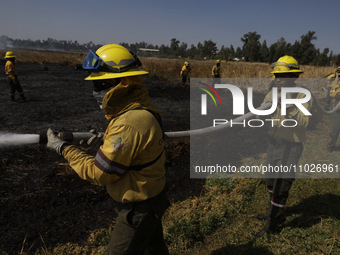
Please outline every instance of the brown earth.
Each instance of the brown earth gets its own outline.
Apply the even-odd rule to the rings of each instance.
[[[69,167],[65,159],[52,151],[46,150],[45,145],[34,144],[30,145],[5,147],[0,149],[0,249],[9,254],[19,254],[22,249],[33,253],[38,249],[68,242],[83,244],[88,238],[92,231],[113,226],[115,217],[114,202],[106,192],[105,188],[92,184],[79,178]],[[32,65],[18,64],[19,79],[22,84],[27,100],[24,104],[16,94],[17,102],[10,102],[8,92],[7,77],[1,72],[0,81],[2,89],[0,95],[0,132],[27,134],[37,134],[46,130],[50,127],[57,131],[88,131],[93,128],[99,131],[104,131],[108,123],[92,95],[92,83],[84,80],[88,73],[65,66],[49,66],[47,71],[40,65]],[[189,130],[190,126],[189,87],[144,77],[143,83],[148,89],[153,103],[165,113],[162,115],[165,131]],[[180,201],[192,196],[199,196],[204,193],[204,179],[190,179],[189,166],[189,139],[166,143],[166,174],[169,198],[173,202]],[[226,152],[234,162],[245,156],[250,156],[265,152],[266,146],[264,139],[265,131],[257,132],[255,140],[252,133],[245,130],[231,131],[230,144],[225,144]],[[249,141],[249,146],[242,152],[241,136],[244,141]],[[3,71],[5,62],[0,62],[0,67]],[[262,101],[263,95],[259,96],[258,102]],[[242,135],[233,136],[237,133]]]

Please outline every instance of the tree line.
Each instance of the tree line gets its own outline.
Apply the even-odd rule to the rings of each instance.
[[[211,40],[207,40],[202,43],[200,41],[196,46],[192,44],[189,48],[186,42],[181,42],[175,38],[170,39],[170,45],[155,45],[144,42],[135,43],[131,44],[123,42],[119,44],[136,53],[146,56],[153,56],[171,58],[210,59],[232,60],[237,59],[253,62],[259,62],[272,63],[282,56],[286,55],[290,55],[297,59],[298,63],[304,65],[324,66],[335,65],[340,65],[340,54],[333,56],[333,52],[326,48],[321,52],[312,42],[317,39],[313,30],[300,37],[300,40],[296,40],[293,44],[289,43],[282,37],[268,47],[266,40],[260,42],[261,35],[254,31],[243,35],[241,39],[243,46],[235,49],[232,44],[228,47],[222,45],[220,49],[217,48],[216,43]],[[72,51],[85,52],[90,49],[94,51],[103,45],[101,44],[96,44],[91,41],[89,43],[81,44],[77,41],[67,40],[58,40],[50,38],[46,40],[38,40],[34,41],[29,39],[25,40],[17,39],[13,39],[3,35],[0,38],[0,48],[32,49],[43,50],[49,50]],[[139,51],[140,48],[153,49],[157,49],[158,52]]]
[[[43,50],[67,51],[72,52],[85,52],[90,49],[95,50],[104,45],[101,44],[96,44],[91,41],[85,44],[81,44],[77,41],[69,40],[58,40],[51,38],[47,38],[47,40],[36,40],[34,41],[30,39],[25,40],[19,39],[13,39],[3,35],[0,38],[0,48],[9,49],[13,48],[14,49],[20,49]]]

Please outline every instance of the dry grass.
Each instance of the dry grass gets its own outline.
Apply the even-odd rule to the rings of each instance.
[[[19,63],[28,64],[49,65],[53,65],[57,64],[67,66],[74,66],[75,64],[79,64],[83,61],[86,56],[82,55],[82,56],[78,53],[55,52],[49,51],[38,51],[18,50],[12,50],[16,56],[16,62]],[[0,50],[0,61],[5,61],[4,58],[6,50]]]
[[[215,60],[187,60],[156,58],[152,58],[140,57],[143,64],[142,69],[149,72],[151,76],[172,81],[180,80],[180,71],[185,61],[189,61],[191,65],[192,70],[190,74],[191,78],[202,78],[211,77],[211,71],[216,62]],[[55,52],[45,51],[13,50],[17,58],[18,63],[51,65],[49,64],[73,65],[82,63],[86,53],[82,55],[78,53]],[[262,78],[266,77],[270,74],[271,68],[270,64],[264,63],[234,62],[221,61],[221,76],[229,78]],[[330,67],[301,66],[300,68],[305,72],[299,77],[304,78],[318,78],[334,71],[334,68]],[[4,58],[6,50],[0,50],[0,61],[5,61]]]

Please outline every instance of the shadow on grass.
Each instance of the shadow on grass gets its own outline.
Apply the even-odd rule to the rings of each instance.
[[[295,214],[300,215],[292,220],[284,224],[284,227],[301,228],[308,228],[312,226],[321,222],[325,218],[335,218],[340,220],[340,196],[332,194],[324,194],[310,197],[304,200],[300,203],[294,206],[287,208],[285,212],[285,216],[291,216]]]
[[[266,247],[254,247],[254,246],[253,242],[248,242],[247,244],[239,245],[232,245],[228,244],[228,245],[213,251],[210,255],[227,255],[225,254],[232,255],[244,254],[251,255],[272,255],[273,253],[269,251]]]

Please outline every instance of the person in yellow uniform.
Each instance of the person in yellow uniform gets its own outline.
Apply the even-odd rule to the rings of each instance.
[[[22,87],[18,79],[18,73],[15,65],[15,61],[16,57],[12,51],[8,51],[7,53],[6,51],[5,57],[4,57],[7,61],[5,65],[5,72],[7,76],[8,74],[8,80],[10,91],[10,99],[15,102],[15,94],[16,90],[19,94],[19,95],[25,103],[26,99],[24,95]]]
[[[339,135],[340,129],[340,108],[333,113],[332,119],[332,123],[330,133],[329,132],[330,139],[328,143],[326,148],[328,152],[333,152],[336,146],[335,146]],[[335,100],[334,102],[334,106],[338,104],[340,100],[340,83],[339,79],[335,79],[331,84],[329,94],[330,98]]]
[[[142,76],[148,73],[139,69],[141,63],[137,56],[120,45],[114,44],[109,44],[98,49],[94,54],[91,50],[83,62],[83,68],[92,73],[85,80],[99,81],[111,80],[115,83],[120,82],[106,93],[103,99],[102,107],[106,117],[110,122],[103,136],[95,135],[88,140],[87,144],[91,145],[99,144],[100,146],[95,157],[87,154],[75,146],[67,143],[54,134],[53,130],[49,129],[47,133],[48,140],[47,148],[54,150],[65,158],[77,174],[83,179],[106,187],[109,194],[116,202],[115,204],[118,215],[107,250],[107,254],[129,254],[133,255],[152,254],[169,254],[163,235],[161,217],[169,205],[165,187],[165,163],[164,141],[162,123],[159,115],[160,111],[152,104],[147,90],[142,84]]]
[[[303,150],[303,142],[307,141],[306,132],[309,121],[309,115],[305,115],[294,105],[287,105],[286,115],[281,115],[281,104],[279,101],[276,111],[269,116],[261,116],[264,118],[273,120],[268,132],[269,136],[268,147],[266,159],[266,166],[278,167],[291,166],[297,165]],[[295,179],[295,175],[291,167],[291,172],[286,173],[282,171],[281,172],[266,174],[265,179],[270,199],[269,210],[267,214],[261,214],[257,215],[257,219],[262,220],[266,220],[265,226],[255,235],[262,236],[266,234],[275,232],[279,223],[283,218],[282,214],[289,194],[290,189]],[[278,91],[278,98],[280,98],[281,88],[286,87],[296,87],[295,81],[303,71],[299,69],[298,62],[291,56],[286,55],[280,58],[273,65],[273,70],[271,73],[275,75],[274,86]],[[289,93],[286,98],[303,98],[307,95],[303,93]],[[282,121],[286,119],[293,119],[298,124],[294,127],[294,122],[290,127],[286,127],[290,124],[282,125]],[[309,102],[301,104],[310,112],[313,106],[312,98]],[[272,90],[266,96],[263,103],[273,102],[272,95]]]
[[[182,83],[183,87],[185,85],[187,80],[188,80],[190,84],[190,72],[191,70],[190,63],[186,61],[183,66],[181,70],[180,75],[182,78]]]
[[[213,66],[212,71],[212,78],[220,78],[220,60],[217,60],[215,65]]]
[[[327,79],[331,81],[330,85],[329,86],[327,91],[327,95],[326,97],[324,109],[327,111],[329,110],[331,103],[332,99],[333,99],[330,95],[330,90],[331,90],[333,85],[335,81],[339,79],[338,77],[340,73],[340,66],[338,66],[332,74],[327,77]]]

